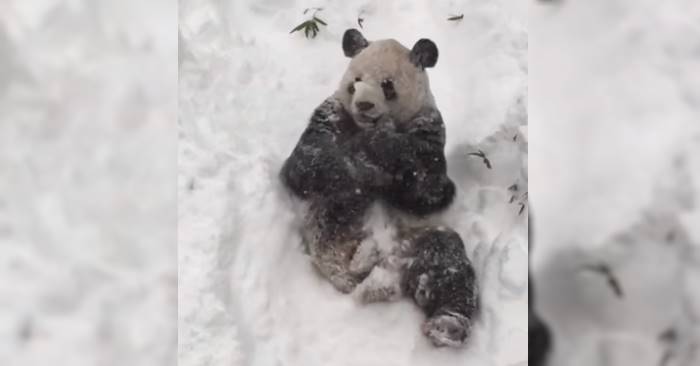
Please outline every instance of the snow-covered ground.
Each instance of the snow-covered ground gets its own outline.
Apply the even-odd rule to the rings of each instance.
[[[177,69],[176,7],[168,1],[112,1],[0,0],[0,364],[5,366],[82,365],[173,365],[176,361],[176,163]]]
[[[538,291],[538,308],[555,332],[555,351],[551,365],[700,365],[700,94],[700,3],[693,0],[658,1],[636,0],[570,0],[533,3],[530,14],[530,119],[533,123],[530,136],[530,163],[533,191],[535,280]],[[622,297],[616,296],[604,277],[585,266],[607,264],[622,288]]]
[[[179,135],[178,226],[179,287],[178,358],[181,365],[317,366],[398,365],[527,365],[527,210],[518,216],[520,201],[511,202],[508,187],[517,182],[520,194],[527,190],[527,33],[525,23],[525,2],[481,0],[463,1],[215,1],[199,0],[180,3]],[[459,186],[458,198],[444,219],[464,237],[468,252],[478,269],[479,284],[483,291],[483,314],[469,345],[464,349],[435,349],[419,331],[423,316],[409,300],[363,306],[336,291],[314,272],[301,247],[297,229],[300,216],[276,177],[280,166],[299,138],[313,109],[334,91],[348,61],[342,54],[341,37],[346,28],[357,27],[357,16],[364,18],[363,32],[368,39],[395,38],[409,47],[421,37],[432,38],[441,50],[437,66],[429,71],[433,91],[446,123],[449,173]],[[314,40],[288,32],[307,17],[302,10],[315,6],[324,8],[317,15],[328,23]],[[466,154],[482,148],[494,167],[490,171],[480,159]],[[449,15],[465,14],[461,21],[447,21]]]

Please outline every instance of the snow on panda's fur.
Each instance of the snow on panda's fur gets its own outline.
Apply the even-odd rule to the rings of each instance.
[[[309,203],[302,234],[314,266],[342,293],[354,292],[365,302],[392,300],[404,294],[412,298],[428,317],[422,331],[438,346],[457,346],[465,343],[478,307],[478,294],[474,271],[458,234],[447,228],[430,224],[429,215],[447,208],[455,197],[455,186],[448,176],[444,153],[445,133],[442,118],[435,105],[425,69],[436,65],[438,50],[432,40],[420,39],[411,50],[392,39],[369,42],[356,29],[349,29],[343,37],[343,51],[351,60],[337,91],[315,110],[296,147],[282,168],[281,178],[290,191]],[[395,240],[400,244],[391,253],[383,255],[371,243],[365,224],[370,206],[377,201],[387,205],[397,227]]]

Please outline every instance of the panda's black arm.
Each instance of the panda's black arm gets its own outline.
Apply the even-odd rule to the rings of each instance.
[[[322,102],[314,111],[307,126],[291,154],[286,160],[280,172],[280,177],[283,183],[295,194],[301,198],[305,198],[312,194],[321,194],[337,189],[338,179],[346,179],[348,174],[348,168],[338,147],[337,140],[342,132],[338,123],[348,116],[341,103],[336,99],[331,97]]]
[[[342,105],[337,99],[330,97],[325,100],[313,111],[308,124],[301,137],[297,145],[316,146],[328,143],[334,142],[340,133],[339,123],[347,114]]]
[[[392,125],[362,130],[351,138],[346,145],[352,153],[360,153],[366,156],[367,160],[381,167],[384,171],[393,175],[407,169],[415,168],[418,159],[427,157],[443,156],[445,137],[444,125],[439,111],[432,108],[427,108],[420,112],[410,121],[395,129]],[[435,164],[427,164],[431,167],[439,167]]]
[[[414,161],[400,167],[402,170],[386,199],[393,205],[418,215],[430,214],[444,209],[452,203],[456,193],[456,186],[447,174],[447,166],[444,152],[445,142],[445,129],[443,120],[439,111],[434,108],[426,108],[417,114],[413,119],[407,132],[410,137],[411,146],[414,150]]]
[[[412,142],[416,144],[416,147],[423,148],[433,151],[438,151],[442,155],[445,143],[445,131],[443,119],[439,111],[434,108],[425,108],[418,113],[407,125],[409,126],[405,133],[411,137]]]
[[[403,210],[420,215],[432,213],[446,208],[453,200],[455,193],[455,186],[447,175],[446,159],[444,155],[445,135],[444,123],[438,109],[426,108],[420,112],[408,123],[404,124],[408,128],[395,130],[380,128],[363,131],[352,138],[353,149],[366,155],[366,159],[377,165],[386,173],[394,177],[390,185],[384,188],[384,197],[391,204]]]

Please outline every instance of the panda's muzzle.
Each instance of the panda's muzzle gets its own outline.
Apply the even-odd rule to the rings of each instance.
[[[358,110],[362,112],[366,112],[374,108],[375,104],[370,102],[364,101],[360,101],[355,103]]]
[[[367,126],[375,125],[385,113],[385,106],[382,102],[384,97],[380,89],[376,87],[372,84],[365,81],[354,82],[355,93],[352,96],[352,113],[358,123]]]
[[[356,120],[360,125],[364,125],[366,127],[372,126],[376,126],[382,118],[382,114],[375,116],[370,115],[363,113],[358,113],[360,114],[356,115]]]

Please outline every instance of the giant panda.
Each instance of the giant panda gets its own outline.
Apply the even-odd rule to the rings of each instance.
[[[449,228],[432,224],[430,218],[448,207],[455,198],[456,186],[448,176],[444,152],[445,127],[431,91],[426,69],[435,66],[438,56],[437,46],[429,39],[420,39],[410,50],[393,39],[369,41],[355,28],[344,32],[342,43],[344,55],[351,59],[336,91],[315,109],[305,130],[280,172],[281,180],[293,195],[307,203],[305,220],[301,231],[313,264],[339,291],[360,293],[357,297],[366,302],[392,300],[403,295],[411,297],[428,318],[421,329],[436,346],[459,346],[465,343],[478,309],[478,290],[474,271],[459,235]],[[384,205],[396,226],[396,249],[383,254],[371,246],[371,233],[365,227],[370,207],[378,203]],[[397,281],[376,281],[381,271]]]

